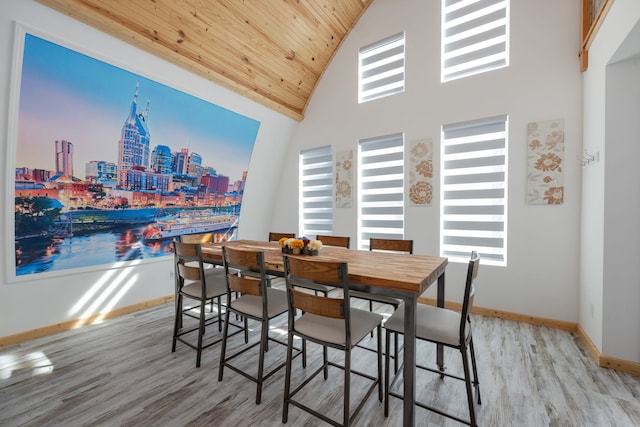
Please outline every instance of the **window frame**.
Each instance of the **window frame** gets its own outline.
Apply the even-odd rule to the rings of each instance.
[[[406,37],[404,31],[360,48],[358,52],[358,103],[360,104],[404,92],[406,80]],[[393,66],[397,62],[401,62],[400,66]],[[387,84],[379,84],[386,80]],[[368,85],[372,87],[365,90]]]
[[[441,82],[443,83],[504,68],[509,66],[510,38],[510,0],[441,0]],[[497,49],[501,44],[505,44],[503,49]],[[493,15],[497,15],[496,19],[489,18]],[[477,25],[469,25],[475,21]],[[466,8],[469,13],[463,13]],[[500,16],[504,9],[504,16]],[[456,65],[450,66],[450,62]],[[482,50],[486,53],[481,55]],[[460,60],[465,57],[469,59]],[[486,5],[480,8],[482,4]]]
[[[507,266],[508,184],[508,154],[509,120],[508,115],[503,115],[442,126],[441,142],[440,235],[440,254],[455,262],[467,262],[471,250],[477,250],[486,265]]]
[[[404,239],[405,225],[405,188],[406,184],[405,169],[405,136],[403,132],[371,138],[360,139],[358,143],[358,178],[357,249],[369,250],[369,237]],[[377,188],[376,183],[385,183]]]
[[[299,151],[299,158],[299,236],[313,237],[318,234],[333,234],[333,207],[335,190],[334,185],[334,157],[331,145]],[[308,203],[319,204],[315,207],[309,207]],[[314,217],[306,215],[314,213]],[[316,227],[309,227],[312,223]],[[311,185],[312,181],[316,185]]]

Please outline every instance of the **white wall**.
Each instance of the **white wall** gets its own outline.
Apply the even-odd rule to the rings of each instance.
[[[635,331],[640,323],[640,312],[636,309],[640,296],[640,266],[638,262],[640,255],[640,193],[637,188],[640,178],[637,161],[640,156],[640,78],[640,3],[636,0],[615,0],[589,51],[589,66],[584,75],[584,144],[587,149],[600,152],[601,163],[584,169],[583,210],[580,292],[580,324],[603,355],[640,363],[640,339]]]
[[[481,267],[476,305],[572,322],[578,321],[578,267],[581,182],[581,165],[577,159],[582,149],[581,75],[578,62],[580,1],[511,1],[511,64],[508,68],[444,84],[440,84],[440,2],[419,0],[375,0],[346,40],[326,71],[308,107],[306,117],[297,130],[286,161],[291,167],[281,182],[278,202],[281,214],[273,221],[280,229],[290,228],[297,221],[295,209],[282,208],[297,203],[297,158],[299,150],[329,144],[336,150],[353,149],[356,153],[358,139],[404,131],[406,142],[433,137],[435,151],[433,176],[438,177],[440,169],[440,127],[444,124],[503,114],[509,114],[509,150],[508,267]],[[565,118],[566,141],[564,169],[565,203],[559,206],[530,206],[526,204],[526,126],[529,121]],[[402,31],[406,31],[406,93],[360,105],[357,102],[357,54],[359,48]],[[439,254],[439,178],[434,181],[436,195],[432,208],[406,208],[406,237],[414,239],[416,253]],[[334,210],[334,233],[356,236],[356,207],[350,209]],[[450,264],[447,271],[448,296],[459,301],[464,267],[459,264]]]
[[[6,156],[12,152],[9,137],[9,117],[13,111],[11,100],[15,21],[28,26],[66,44],[123,68],[252,118],[261,122],[249,169],[240,221],[239,238],[264,238],[271,224],[271,201],[280,177],[278,171],[282,170],[281,157],[272,154],[286,151],[296,122],[216,85],[58,13],[32,0],[3,0],[0,4],[0,120],[0,131],[2,176],[6,179],[12,171],[7,171]],[[135,268],[108,268],[97,270],[74,270],[65,276],[41,274],[20,283],[6,283],[9,271],[13,271],[14,257],[11,238],[5,237],[6,243],[0,246],[0,337],[52,325],[93,313],[134,304],[172,294],[174,285],[169,275],[172,270],[170,257],[143,262]],[[5,231],[12,223],[13,192],[9,185],[1,185],[0,197],[3,207],[0,213],[5,236],[14,235]]]

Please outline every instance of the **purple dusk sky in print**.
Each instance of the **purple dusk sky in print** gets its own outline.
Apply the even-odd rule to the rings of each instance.
[[[251,119],[135,74],[26,33],[22,70],[16,166],[50,170],[54,169],[54,140],[67,140],[74,144],[74,174],[83,180],[86,161],[98,160],[117,163],[118,143],[122,126],[128,115],[137,85],[139,85],[138,111],[143,111],[150,100],[148,127],[151,135],[151,149],[157,145],[167,145],[175,152],[185,148],[202,155],[204,165],[214,167],[219,174],[228,176],[233,180],[241,179],[243,171],[248,168],[250,156],[260,123]]]

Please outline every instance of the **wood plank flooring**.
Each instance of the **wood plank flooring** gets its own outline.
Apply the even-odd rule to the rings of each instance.
[[[195,351],[179,343],[175,353],[170,352],[173,317],[173,303],[107,320],[102,323],[0,349],[0,426],[281,426],[284,370],[280,371],[265,384],[261,405],[255,405],[255,384],[226,368],[222,382],[218,382],[219,343],[203,351],[202,368],[195,368]],[[595,366],[577,334],[475,315],[473,321],[483,405],[476,407],[479,426],[640,426],[640,378]],[[419,372],[417,397],[467,418],[464,383]],[[334,369],[326,383],[320,378],[305,398],[331,416],[340,417],[342,371]],[[385,419],[382,404],[372,395],[355,422],[360,426],[402,426],[402,401],[392,398],[389,417]],[[460,424],[416,407],[416,424],[422,426],[455,426]],[[316,426],[324,423],[294,407],[290,407],[288,426]],[[303,370],[299,359],[294,360],[294,378],[299,382],[320,359],[320,348],[310,345],[307,370]],[[375,354],[357,349],[353,362],[360,369],[375,373]],[[418,358],[431,363],[434,359],[434,345],[418,343]],[[461,372],[459,353],[444,351],[448,370]],[[270,366],[285,356],[284,348],[272,343],[267,359]],[[273,321],[271,335],[286,337],[286,316]],[[357,398],[365,386],[353,376],[352,399]],[[240,361],[251,367],[256,365],[256,353],[247,352]],[[232,339],[232,348],[243,343],[240,335]],[[206,334],[215,337],[218,328],[210,326]],[[249,339],[257,340],[259,334],[255,328]]]

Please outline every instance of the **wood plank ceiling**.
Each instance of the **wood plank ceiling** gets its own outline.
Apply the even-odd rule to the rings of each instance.
[[[297,120],[303,120],[306,106],[321,76],[344,39],[373,0],[37,0],[41,3],[68,15],[97,29],[136,46]]]

